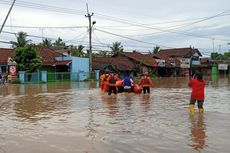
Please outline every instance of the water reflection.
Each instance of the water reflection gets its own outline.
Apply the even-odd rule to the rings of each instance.
[[[33,122],[43,119],[47,119],[51,117],[53,116],[51,115],[60,115],[60,110],[64,108],[66,109],[70,105],[68,101],[68,97],[63,95],[29,95],[27,96],[19,97],[17,98],[17,102],[14,103],[14,106],[15,116],[19,119],[28,121]],[[52,112],[55,112],[55,114],[52,114]]]
[[[144,94],[146,95],[140,95],[141,98],[140,101],[143,107],[145,113],[146,112],[150,110],[150,106],[151,102],[150,101],[150,97],[151,97],[151,101],[153,101],[153,97],[150,96],[152,95],[148,94]]]
[[[190,115],[191,127],[191,136],[192,144],[189,146],[192,146],[195,150],[199,151],[205,148],[206,146],[205,142],[206,136],[206,125],[204,123],[204,118],[203,114],[196,114],[194,115]]]
[[[86,126],[86,128],[88,131],[87,135],[86,136],[86,137],[90,137],[93,141],[95,139],[96,135],[96,130],[94,128],[94,113],[95,109],[94,102],[95,104],[93,97],[90,96],[89,99],[89,108],[88,106],[89,113],[89,117],[88,122]]]
[[[103,103],[106,107],[108,110],[108,115],[110,116],[114,116],[119,112],[119,108],[117,102],[117,95],[113,95],[109,96],[104,94],[102,94],[101,98]]]

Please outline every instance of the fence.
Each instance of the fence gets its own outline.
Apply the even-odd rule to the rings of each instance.
[[[91,74],[87,72],[77,72],[73,73],[69,72],[53,72],[40,71],[32,73],[23,72],[19,73],[19,79],[21,83],[38,83],[51,82],[55,82],[72,81],[81,81],[94,80],[98,80],[99,78],[99,72],[92,72]]]

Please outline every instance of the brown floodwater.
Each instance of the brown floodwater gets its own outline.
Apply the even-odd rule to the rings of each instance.
[[[188,105],[191,91],[187,86],[188,78],[156,78],[153,80],[155,87],[151,89],[151,94],[147,95],[130,93],[122,93],[110,96],[101,92],[98,86],[98,82],[66,82],[62,83],[34,84],[9,84],[4,86],[0,86],[0,153],[107,153],[192,153],[196,152],[211,153],[229,153],[230,135],[230,77],[207,77],[207,86],[205,91],[206,99],[204,105],[205,112],[202,116],[197,113],[190,115],[188,111]]]

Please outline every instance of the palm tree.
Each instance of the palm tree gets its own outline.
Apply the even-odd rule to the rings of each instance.
[[[42,45],[48,47],[48,48],[52,46],[52,41],[49,39],[45,38],[41,44]]]
[[[54,46],[61,47],[65,47],[66,46],[62,39],[59,37],[58,38],[53,44]]]
[[[26,37],[27,37],[27,33],[25,32],[18,32],[18,33],[16,37],[17,41],[14,42],[14,41],[9,42],[11,43],[13,48],[23,47],[27,46],[30,41],[31,43],[31,40],[27,40]]]
[[[151,54],[155,54],[159,52],[160,52],[160,46],[157,46],[157,45],[153,48],[152,53],[150,50],[149,53]]]
[[[85,57],[85,53],[83,52],[84,46],[80,45],[76,46],[70,46],[71,54],[73,56],[81,57]]]
[[[114,42],[111,48],[110,46],[111,51],[112,49],[113,54],[118,54],[122,52],[123,52],[123,45],[122,47],[121,42]]]

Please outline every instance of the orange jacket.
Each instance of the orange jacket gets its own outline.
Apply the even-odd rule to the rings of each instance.
[[[116,81],[120,80],[119,79],[117,75],[111,74],[110,74],[108,78],[109,86],[116,86]],[[111,83],[110,80],[113,76],[114,77],[115,83]]]
[[[153,84],[150,78],[151,77],[145,76],[143,76],[142,78],[141,76],[140,83],[139,82],[140,86],[144,87],[148,87],[153,86]]]

